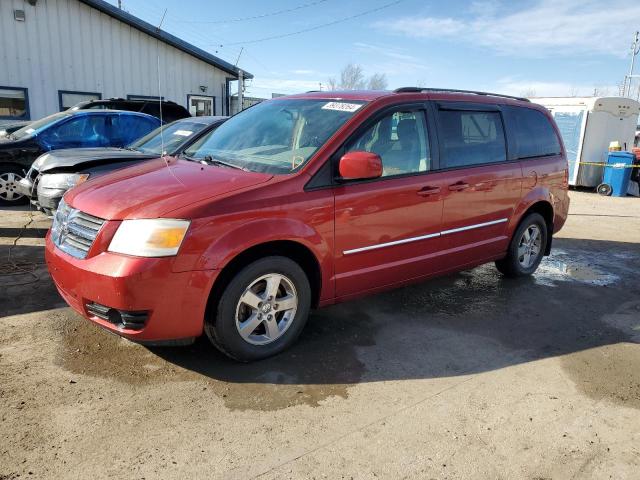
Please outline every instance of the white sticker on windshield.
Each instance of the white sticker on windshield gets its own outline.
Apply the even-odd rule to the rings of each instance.
[[[322,107],[322,109],[342,111],[349,112],[354,112],[359,109],[363,105],[359,104],[336,102],[329,102]]]
[[[187,137],[193,134],[193,131],[185,130],[178,130],[174,132],[174,135],[177,135]]]

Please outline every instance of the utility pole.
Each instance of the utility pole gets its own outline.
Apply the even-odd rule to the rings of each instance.
[[[122,0],[118,0],[118,8],[121,9],[122,9]]]
[[[633,78],[638,77],[633,74],[634,70],[635,62],[635,58],[640,51],[640,32],[636,30],[634,40],[631,47],[631,61],[630,65],[629,74],[625,78],[623,89],[623,96],[630,97],[632,88]]]

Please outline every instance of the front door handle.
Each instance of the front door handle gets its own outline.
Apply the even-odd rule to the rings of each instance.
[[[467,183],[463,181],[458,181],[448,187],[450,191],[461,191],[466,189],[470,187],[471,186]]]
[[[497,182],[493,181],[488,181],[486,182],[481,182],[477,184],[474,186],[474,190],[479,191],[490,191],[494,189],[497,185]]]
[[[439,194],[441,190],[440,187],[426,186],[417,191],[417,194],[421,196],[429,196]]]

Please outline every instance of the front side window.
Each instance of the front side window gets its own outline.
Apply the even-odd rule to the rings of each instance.
[[[110,145],[106,130],[106,117],[103,115],[82,115],[52,126],[43,130],[40,135],[43,141],[52,149],[107,146]]]
[[[505,137],[500,112],[494,112],[457,110],[439,110],[438,115],[441,128],[441,168],[452,168],[500,162],[506,161],[506,154]]]
[[[517,154],[518,158],[527,158],[544,156],[557,155],[561,153],[561,149],[560,142],[557,135],[548,118],[541,112],[535,109],[520,107],[511,107],[513,125],[517,149]],[[581,126],[581,115],[573,118],[579,118]]]
[[[302,167],[315,153],[365,102],[355,101],[301,99],[278,99],[260,103],[236,115],[195,143],[184,152],[185,157],[200,161],[223,162],[236,167],[258,172],[278,174],[288,174]]]
[[[67,110],[72,107],[81,102],[101,99],[101,94],[99,93],[84,92],[66,91],[59,91],[59,106],[61,111]]]
[[[9,119],[29,119],[27,89],[22,88],[0,87],[0,118]]]
[[[382,159],[383,169],[383,176],[392,176],[412,173],[425,172],[431,168],[431,157],[426,133],[424,111],[396,111],[385,116],[376,122],[347,146],[347,151],[365,151],[377,154]]]
[[[193,137],[205,129],[208,126],[204,123],[185,120],[180,120],[156,129],[138,140],[135,141],[128,147],[148,154],[162,155],[163,144],[165,153],[172,154],[187,142],[191,141]]]

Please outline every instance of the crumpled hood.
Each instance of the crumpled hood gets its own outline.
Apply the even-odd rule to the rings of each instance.
[[[169,212],[203,200],[224,195],[233,191],[263,183],[271,179],[272,175],[245,171],[224,167],[205,165],[183,159],[167,157],[168,158],[148,161],[132,167],[122,169],[86,182],[70,190],[65,196],[65,201],[75,208],[104,219],[117,220],[140,218],[158,218]]]
[[[44,154],[37,158],[33,165],[36,170],[43,173],[57,168],[64,168],[84,166],[84,164],[99,164],[105,161],[120,161],[140,159],[141,160],[157,157],[157,155],[151,155],[136,151],[117,148],[77,148],[73,149],[67,149],[55,150]]]

